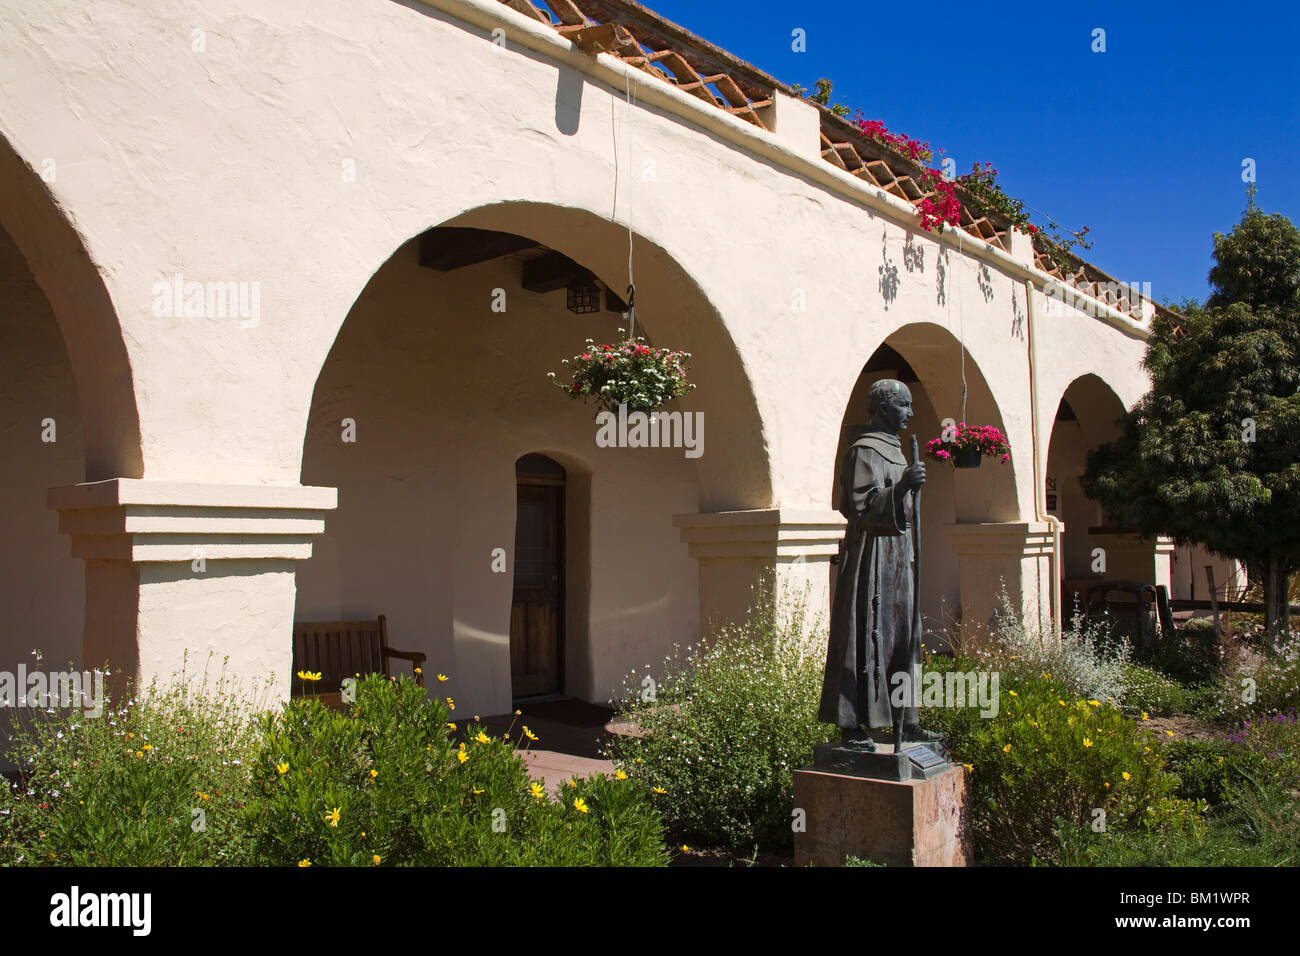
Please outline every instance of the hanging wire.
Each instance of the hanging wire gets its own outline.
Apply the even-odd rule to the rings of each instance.
[[[965,372],[965,362],[966,352],[964,342],[964,312],[961,307],[961,284],[954,271],[954,283],[956,287],[960,330],[961,370],[962,397],[961,404],[961,423],[966,424],[967,383]],[[959,227],[956,232],[957,244],[959,253],[958,262],[964,259],[961,246],[961,231]]]
[[[629,342],[634,338],[636,317],[635,312],[635,288],[633,266],[633,243],[631,178],[629,177],[627,208],[628,242],[628,273],[629,281],[627,293],[629,325],[628,334]],[[632,120],[633,100],[630,84],[630,69],[625,72],[626,126],[625,138],[630,165],[632,153]]]

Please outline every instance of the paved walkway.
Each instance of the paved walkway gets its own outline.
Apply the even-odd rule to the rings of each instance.
[[[526,725],[540,738],[521,754],[528,765],[530,776],[544,782],[549,792],[555,794],[567,779],[576,776],[582,778],[594,773],[614,773],[612,762],[602,757],[601,748],[610,739],[605,727],[614,714],[610,709],[568,698],[520,703],[521,717],[512,713],[487,717],[483,722],[488,733],[496,737],[508,731],[516,741],[522,736],[522,726]]]

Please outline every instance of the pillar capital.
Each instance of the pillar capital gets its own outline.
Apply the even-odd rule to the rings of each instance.
[[[753,599],[753,585],[762,575],[771,578],[779,595],[787,595],[805,604],[813,615],[829,606],[830,559],[837,554],[847,521],[839,512],[777,508],[678,515],[673,518],[691,555],[699,561],[700,579],[701,622],[740,621],[745,615]]]
[[[189,562],[200,556],[206,560],[305,560],[311,556],[311,539],[324,532],[326,512],[337,508],[337,489],[325,487],[282,485],[237,485],[118,478],[55,488],[48,490],[48,507],[59,512],[59,531],[72,537],[72,557],[93,560],[116,560],[134,562]]]
[[[790,560],[797,557],[826,560],[837,553],[847,521],[840,513],[831,511],[808,511],[777,508],[753,510],[674,515],[674,525],[681,529],[681,539],[688,545],[691,556],[700,559],[761,558]]]
[[[1052,630],[1054,621],[1051,600],[1053,567],[1058,563],[1055,553],[1055,524],[1048,521],[1031,520],[1010,522],[950,523],[943,527],[958,561],[963,626],[986,627],[1000,606],[1004,589],[1012,607],[1022,620],[1044,633]]]
[[[1015,522],[950,523],[943,526],[955,554],[960,556],[991,555],[1029,557],[1052,553],[1054,530],[1052,522],[1034,520]],[[1063,521],[1059,530],[1064,531]]]

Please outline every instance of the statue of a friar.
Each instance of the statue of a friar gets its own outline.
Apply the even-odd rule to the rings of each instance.
[[[934,740],[940,737],[919,728],[917,707],[891,708],[891,696],[914,705],[920,692],[920,634],[914,635],[913,513],[917,492],[926,481],[925,464],[919,461],[908,465],[897,434],[914,414],[909,388],[897,380],[880,380],[871,386],[867,403],[871,424],[846,451],[839,472],[839,511],[849,520],[840,554],[831,616],[828,652],[819,718],[842,728],[843,746],[874,752],[870,728],[893,727],[902,720],[903,741]]]

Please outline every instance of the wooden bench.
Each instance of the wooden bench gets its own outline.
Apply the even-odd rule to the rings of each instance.
[[[427,656],[421,652],[401,651],[389,647],[385,615],[379,615],[377,620],[357,621],[293,622],[293,641],[292,696],[317,696],[329,705],[342,704],[342,681],[358,674],[380,673],[392,677],[389,664],[392,659],[409,661],[416,670],[414,675],[418,685],[424,687],[423,667]],[[322,674],[319,681],[304,681],[296,676],[299,671]]]

